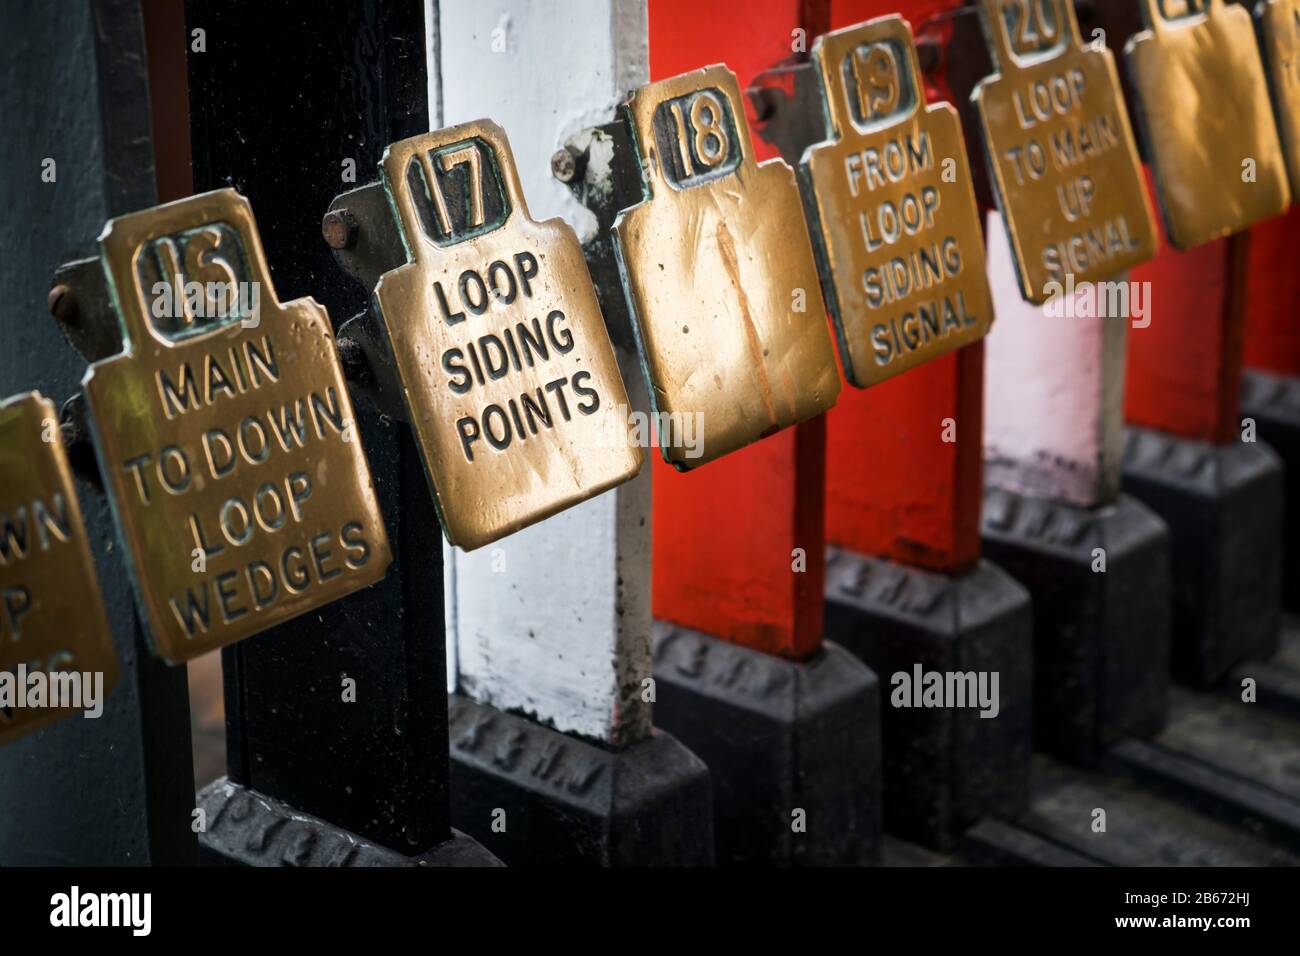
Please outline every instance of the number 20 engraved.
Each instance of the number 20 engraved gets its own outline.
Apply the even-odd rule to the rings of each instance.
[[[1160,12],[1166,20],[1174,20],[1205,12],[1206,0],[1159,0]]]
[[[851,62],[859,111],[864,122],[889,116],[898,108],[901,97],[901,85],[897,60],[892,49],[885,44],[877,44],[866,49],[860,48],[854,51]]]
[[[1056,8],[1056,0],[1010,0],[1002,6],[1004,11],[1010,11],[1011,15],[1009,28],[1012,45],[1018,51],[1034,52],[1054,46],[1060,36],[1059,13]]]
[[[693,131],[692,143],[695,157],[710,170],[719,165],[728,155],[730,145],[726,129],[722,122],[723,108],[715,95],[708,91],[702,91],[692,99],[689,111],[690,126]],[[695,174],[692,152],[687,143],[687,131],[680,102],[671,102],[670,109],[676,129],[676,142],[685,177],[689,177]],[[715,146],[709,150],[710,142]]]

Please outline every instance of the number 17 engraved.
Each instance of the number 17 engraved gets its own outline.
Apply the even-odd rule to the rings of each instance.
[[[469,193],[471,204],[469,228],[477,228],[484,223],[484,209],[481,161],[477,148],[470,142],[439,157],[439,165],[443,173],[450,173],[456,166],[467,165],[469,174]],[[453,229],[440,179],[433,170],[429,154],[422,157],[441,229],[449,237],[453,237]]]

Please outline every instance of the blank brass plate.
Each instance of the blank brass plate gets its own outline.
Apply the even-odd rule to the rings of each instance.
[[[1171,20],[1160,9],[1161,0],[1142,0],[1148,29],[1129,38],[1125,51],[1136,92],[1162,214],[1171,243],[1179,249],[1188,249],[1241,230],[1258,221],[1284,212],[1291,200],[1286,168],[1249,11],[1220,0],[1204,0],[1204,12],[1190,12]],[[1196,3],[1170,5],[1169,9],[1194,10]]]

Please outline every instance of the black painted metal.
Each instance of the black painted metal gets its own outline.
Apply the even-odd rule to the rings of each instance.
[[[986,866],[1015,866],[1092,867],[1101,865],[1098,861],[1078,853],[1034,832],[994,818],[987,818],[968,830],[962,841],[962,855],[977,865]]]
[[[1019,495],[999,489],[986,489],[982,514],[983,553],[1030,590],[1034,612],[1034,735],[1036,747],[1073,762],[1093,765],[1107,748],[1125,736],[1150,736],[1163,725],[1167,700],[1170,630],[1169,534],[1162,521],[1136,499],[1121,495],[1114,503],[1091,510]]]
[[[208,865],[224,866],[371,867],[440,866],[491,867],[503,865],[471,838],[454,830],[451,838],[418,855],[403,855],[364,839],[337,826],[225,779],[202,789],[199,802],[207,816],[207,829],[201,850],[201,861]]]
[[[353,277],[364,288],[373,289],[383,274],[405,265],[408,260],[400,230],[382,184],[375,181],[340,194],[330,203],[329,214],[346,214],[352,225],[351,243],[343,248],[334,248],[333,253],[341,268]]]
[[[1174,691],[1168,727],[1152,741],[1127,740],[1113,749],[1107,761],[1133,774],[1155,790],[1223,821],[1253,831],[1289,848],[1292,853],[1300,853],[1300,783],[1295,772],[1296,753],[1300,752],[1300,723],[1242,699],[1241,694],[1198,694],[1180,688]]]
[[[809,661],[794,662],[659,621],[655,626],[656,723],[708,763],[712,778],[718,862],[725,865],[872,865],[882,862],[880,687],[873,672],[842,648],[828,643]]]
[[[806,147],[828,138],[819,85],[814,66],[810,60],[794,55],[786,61],[756,75],[745,92],[753,106],[757,117],[753,130],[759,137],[776,148],[781,156],[792,169],[797,169]]]
[[[981,24],[979,11],[973,4],[962,8],[941,14],[928,21],[912,24],[919,44],[927,45],[938,52],[932,64],[923,62],[922,69],[928,77],[946,86],[961,122],[966,147],[973,160],[970,164],[973,186],[978,207],[982,210],[995,208],[995,201],[990,176],[987,152],[972,94],[976,84],[995,73],[996,66]]]
[[[596,217],[596,228],[583,250],[612,343],[630,354],[636,351],[635,336],[614,244],[612,228],[620,212],[645,199],[645,189],[630,124],[621,110],[616,119],[604,125],[580,131],[566,140],[565,147],[581,158],[582,174],[566,184],[577,200],[589,209]],[[595,140],[602,140],[608,144],[611,158],[608,169],[602,173],[585,160]]]
[[[0,32],[7,48],[0,62],[0,125],[12,133],[0,137],[0,200],[9,227],[0,232],[0,282],[8,304],[0,313],[5,346],[0,352],[0,395],[36,388],[60,403],[75,392],[87,362],[63,340],[45,305],[54,268],[66,260],[90,255],[106,218],[153,204],[155,191],[143,25],[135,0],[100,0],[96,3],[5,5],[0,9]],[[195,862],[190,727],[185,668],[171,668],[150,656],[138,623],[106,499],[96,486],[77,482],[123,676],[99,720],[68,719],[0,749],[0,864],[178,865]],[[42,181],[42,161],[55,160],[55,182]]]
[[[973,863],[1030,866],[1088,865],[1129,866],[1244,866],[1297,865],[1297,854],[1252,827],[1243,828],[1187,805],[1190,789],[1178,783],[1167,791],[1146,786],[1152,775],[1130,772],[1117,760],[1099,770],[1083,771],[1037,756],[1033,764],[1033,792],[1028,810],[1013,822],[984,822],[967,832],[960,854]],[[1127,740],[1116,747],[1116,752],[1150,751],[1150,744]]]
[[[1276,650],[1279,632],[1282,547],[1283,474],[1277,455],[1263,442],[1216,445],[1192,441],[1153,430],[1129,428],[1123,460],[1123,488],[1158,514],[1169,528],[1173,606],[1172,629],[1172,665],[1175,678],[1195,686],[1208,686],[1222,679],[1233,666],[1248,658],[1267,659]]]
[[[116,354],[122,350],[122,330],[119,318],[113,308],[101,258],[95,256],[61,264],[55,271],[51,281],[54,288],[62,287],[75,305],[73,309],[56,309],[54,319],[67,341],[89,364]]]
[[[1230,695],[1239,696],[1248,688],[1252,688],[1260,707],[1290,718],[1300,726],[1300,618],[1289,614],[1284,615],[1277,653],[1267,661],[1247,660],[1234,669],[1223,690]]]
[[[352,225],[351,243],[344,248],[334,248],[333,253],[340,267],[365,288],[374,289],[383,274],[407,264],[407,257],[400,231],[382,184],[377,181],[340,194],[331,202],[327,216],[346,216]],[[373,308],[368,308],[341,325],[338,330],[341,355],[351,358],[351,368],[345,363],[345,370],[354,392],[365,394],[381,413],[396,421],[409,422],[404,389],[398,373],[391,343],[381,318]]]
[[[359,425],[395,558],[383,583],[227,649],[223,658],[226,692],[229,783],[293,808],[404,857],[423,855],[450,840],[441,535],[410,429],[381,416],[367,400],[357,398]],[[371,179],[386,143],[428,130],[423,4],[418,0],[341,0],[303,5],[269,5],[259,0],[189,0],[186,28],[205,30],[207,51],[189,56],[195,190],[234,185],[252,202],[278,294],[283,299],[311,295],[328,307],[335,327],[365,308],[370,292],[339,269],[321,233],[321,218],[336,194],[349,188],[344,160],[354,160],[357,184]],[[219,829],[204,838],[205,850],[247,863],[225,845]],[[356,702],[343,701],[343,678],[356,680]],[[201,796],[211,801],[227,783],[219,780]]]
[[[709,771],[701,760],[668,734],[658,731],[624,748],[610,749],[455,694],[451,699],[453,810],[455,823],[511,865],[700,866],[714,862],[712,806]]]
[[[884,763],[884,823],[887,832],[942,850],[952,849],[963,831],[985,815],[1014,816],[1023,807],[1027,793],[1031,744],[1033,642],[1030,597],[1023,587],[992,563],[982,562],[964,576],[952,577],[832,548],[827,556],[825,637],[859,657],[881,680]],[[901,674],[913,679],[917,665],[924,672],[998,674],[997,715],[981,718],[979,706],[895,706],[909,699]]]
[[[1282,461],[1284,474],[1283,573],[1282,599],[1284,607],[1292,611],[1300,611],[1300,379],[1247,368],[1243,375],[1241,398],[1241,416],[1256,421],[1259,438],[1272,447]]]

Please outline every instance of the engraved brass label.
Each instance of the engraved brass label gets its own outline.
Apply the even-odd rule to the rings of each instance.
[[[684,447],[663,443],[664,459],[681,470],[701,465],[832,407],[841,389],[812,249],[792,170],[780,159],[756,164],[748,128],[738,107],[739,95],[735,75],[721,65],[638,88],[626,104],[646,187],[645,200],[620,213],[612,231],[654,411],[659,415],[696,415],[704,434],[702,453],[691,458]]]
[[[1255,222],[1282,213],[1291,202],[1287,172],[1249,11],[1220,0],[1140,0],[1148,29],[1131,37],[1125,50],[1141,111],[1141,126],[1154,174],[1161,211],[1171,243],[1182,250],[1240,231]]]
[[[1300,190],[1300,0],[1262,0],[1254,7],[1279,134],[1284,148],[1292,197]]]
[[[571,227],[560,218],[537,223],[529,216],[506,135],[494,122],[482,120],[393,143],[381,163],[382,177],[402,230],[410,262],[383,275],[375,291],[444,532],[450,542],[469,551],[548,517],[630,479],[639,471],[645,455],[631,440],[627,396],[579,241]]]
[[[824,110],[831,123],[829,140],[806,150],[799,172],[846,379],[858,388],[869,386],[984,336],[993,320],[993,308],[985,267],[984,242],[958,116],[950,104],[926,105],[911,29],[902,17],[890,16],[820,36],[811,51],[820,81]]]
[[[100,240],[106,273],[124,336],[124,352],[91,365],[84,382],[97,454],[133,574],[137,595],[156,653],[177,664],[265,629],[380,580],[392,558],[327,314],[312,298],[281,303],[274,292],[250,205],[228,188],[110,220]]]
[[[83,519],[52,403],[37,393],[27,393],[0,403],[0,683],[0,746],[59,718],[79,712],[75,707],[53,708],[48,704],[69,699],[51,695],[55,682],[68,689],[75,674],[85,701],[86,681],[101,673],[100,704],[116,683],[119,671]]]
[[[1151,204],[1144,186],[1139,157],[1111,50],[1082,43],[1072,0],[982,0],[983,24],[994,51],[998,72],[980,82],[974,93],[998,204],[1008,233],[1024,298],[1040,304],[1067,285],[1067,274],[1077,283],[1104,281],[1154,256],[1158,242]]]

